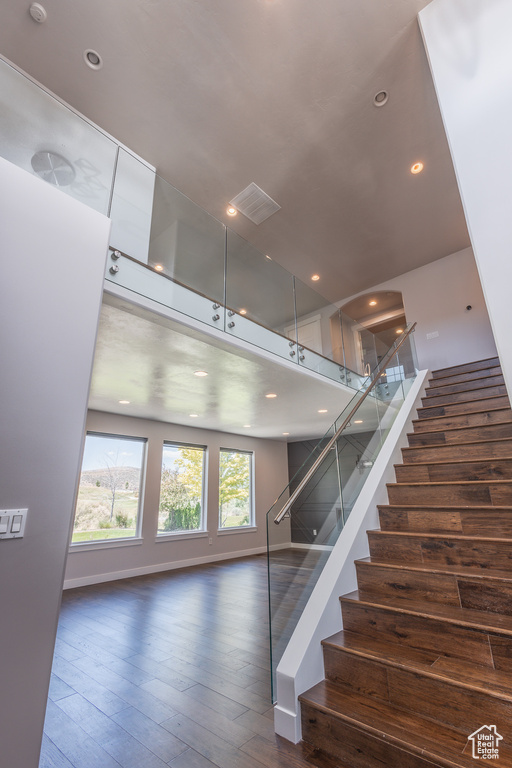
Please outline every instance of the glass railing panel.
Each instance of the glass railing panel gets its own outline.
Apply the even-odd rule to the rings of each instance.
[[[0,155],[14,164],[52,184],[67,194],[103,214],[108,214],[112,182],[118,145],[89,123],[4,61],[0,61]]]
[[[306,455],[306,446],[299,443],[289,445],[289,456],[295,456],[295,465],[301,467],[267,515],[267,525],[272,682],[275,686],[275,671],[320,573],[350,514],[416,374],[414,343],[413,337],[406,332],[399,337],[381,361],[364,381],[362,387],[329,430],[315,445],[311,455]],[[291,502],[289,511],[277,526],[275,522],[287,502]],[[399,354],[395,351],[398,345],[404,362],[396,364]]]
[[[295,308],[293,284],[293,276],[282,267],[234,232],[228,229],[227,234],[226,303],[227,310],[226,329],[228,333],[297,363],[297,353],[295,341]]]
[[[157,272],[209,299],[211,303],[224,304],[225,234],[225,226],[157,175],[155,179],[148,264]]]
[[[366,375],[375,368],[381,358],[389,348],[390,343],[386,344],[384,349],[377,351],[375,335],[361,323],[349,317],[340,310],[340,317],[342,344],[341,343],[344,357],[344,365],[350,370],[362,375]]]
[[[147,263],[148,259],[153,208],[153,202],[156,176],[154,170],[120,147],[117,162],[110,212],[110,217],[112,224],[110,244],[115,248],[127,254],[142,263]]]

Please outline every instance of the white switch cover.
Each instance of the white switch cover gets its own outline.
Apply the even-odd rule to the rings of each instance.
[[[16,538],[22,538],[24,534],[27,512],[28,514],[28,509],[11,509],[9,510],[0,510],[0,540]]]

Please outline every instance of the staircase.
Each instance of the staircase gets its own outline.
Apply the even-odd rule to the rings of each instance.
[[[371,558],[356,562],[359,591],[340,597],[344,629],[323,642],[326,679],[301,696],[304,747],[313,763],[340,768],[423,768],[435,766],[475,766],[470,735],[483,726],[495,725],[500,736],[498,766],[512,766],[512,414],[497,357],[434,372],[403,456],[404,463],[396,467],[396,482],[388,486],[389,504],[379,507],[381,530],[368,532]]]

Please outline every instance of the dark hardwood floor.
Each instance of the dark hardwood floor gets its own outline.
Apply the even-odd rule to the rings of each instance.
[[[267,565],[264,555],[65,591],[63,598],[47,712],[40,768],[230,768],[330,766],[331,762],[275,736],[271,704],[268,641]]]

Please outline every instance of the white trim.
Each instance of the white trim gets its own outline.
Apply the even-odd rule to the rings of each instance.
[[[305,544],[307,543],[293,543],[292,541],[291,548],[296,549],[316,550],[321,551],[332,551],[334,545]]]
[[[189,559],[151,565],[119,571],[65,580],[63,589],[68,589],[102,583],[155,573],[190,567],[210,563],[252,556],[265,553],[268,550],[266,546],[229,553],[218,554]],[[271,545],[270,551],[286,548],[283,544]]]
[[[143,537],[139,536],[135,536],[133,537],[119,538],[113,539],[93,540],[81,542],[70,543],[68,552],[70,554],[82,551],[100,550],[108,548],[114,548],[118,547],[139,545],[143,543]]]
[[[192,539],[197,538],[206,538],[209,536],[209,532],[204,530],[198,530],[194,531],[185,531],[167,532],[159,534],[155,537],[155,542],[162,542],[176,540]]]
[[[415,379],[379,453],[347,521],[300,617],[294,632],[277,668],[276,675],[277,704],[274,710],[274,722],[276,732],[294,744],[301,740],[300,704],[297,697],[325,677],[321,640],[342,629],[342,620],[338,596],[358,588],[354,560],[369,557],[367,530],[378,528],[378,515],[377,504],[387,503],[386,483],[394,481],[394,464],[401,462],[401,448],[407,446],[407,433],[412,431],[412,421],[416,416],[416,408],[421,406],[421,398],[424,392],[429,371],[421,371]]]
[[[217,529],[217,535],[222,536],[222,535],[249,532],[257,532],[258,528],[256,526],[252,526],[248,525],[248,526],[229,527]]]

